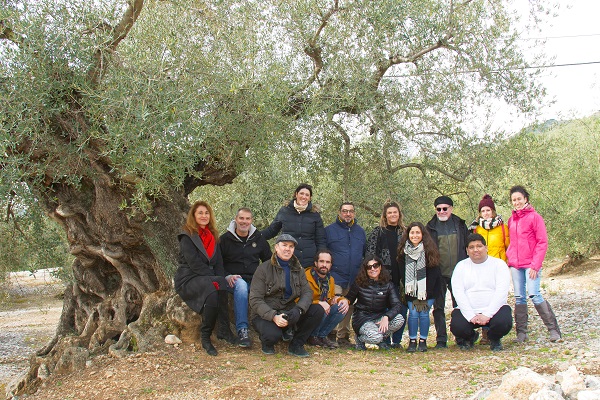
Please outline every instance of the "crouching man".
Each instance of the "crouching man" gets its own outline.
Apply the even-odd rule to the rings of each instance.
[[[488,335],[491,350],[496,351],[502,350],[501,338],[508,334],[512,327],[512,311],[507,303],[507,299],[511,277],[507,264],[502,260],[488,255],[485,239],[479,234],[470,234],[466,241],[466,247],[468,258],[459,262],[455,268],[451,280],[454,297],[458,306],[452,311],[450,329],[456,338],[457,343],[461,349],[468,350],[472,348],[479,335],[476,329],[480,327],[489,327]]]
[[[333,349],[338,348],[338,343],[329,339],[328,336],[333,329],[344,319],[349,309],[349,301],[343,297],[335,295],[335,282],[330,273],[332,266],[333,260],[331,252],[325,249],[318,250],[314,258],[314,266],[305,269],[305,273],[313,294],[312,303],[320,305],[323,308],[325,315],[321,323],[312,333],[308,340],[308,344],[310,345]]]
[[[318,304],[312,304],[313,293],[306,278],[304,270],[294,252],[297,242],[290,234],[283,234],[277,237],[272,258],[260,264],[254,275],[250,289],[249,300],[251,311],[251,320],[260,337],[263,354],[275,354],[274,345],[292,330],[293,332],[288,349],[289,354],[300,357],[308,357],[309,355],[304,346],[309,336],[322,321],[324,313],[323,307]]]

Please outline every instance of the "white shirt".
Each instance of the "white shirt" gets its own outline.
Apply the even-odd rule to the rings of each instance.
[[[503,260],[488,255],[487,259],[483,263],[477,264],[473,262],[470,258],[465,259],[456,264],[451,280],[452,288],[452,293],[462,314],[468,322],[476,315],[480,313],[490,318],[493,317],[502,306],[507,304],[507,300],[511,277],[507,264]]]

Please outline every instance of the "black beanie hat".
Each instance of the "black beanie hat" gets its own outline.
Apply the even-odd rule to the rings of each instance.
[[[440,196],[436,198],[434,202],[434,206],[438,206],[440,204],[446,204],[450,206],[453,206],[453,202],[451,198],[447,196]]]

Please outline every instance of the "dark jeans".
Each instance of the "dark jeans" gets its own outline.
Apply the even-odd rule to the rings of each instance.
[[[450,290],[452,301],[452,305],[454,309],[457,305],[452,292],[451,281],[451,277],[445,277],[444,275],[442,285],[442,290],[440,294],[436,298],[434,303],[433,310],[434,323],[436,331],[436,341],[446,343],[448,338],[447,339],[447,334],[445,312],[445,305],[447,290]]]
[[[489,340],[498,340],[509,333],[512,328],[513,321],[512,318],[512,311],[509,305],[503,305],[498,311],[490,320],[486,326],[489,327],[488,336]],[[482,326],[480,325],[473,324],[465,319],[459,309],[453,309],[451,317],[450,330],[458,340],[456,341],[460,343],[460,339],[467,340],[471,340],[475,334],[475,329],[476,329]]]
[[[312,304],[307,311],[307,312],[302,315],[295,327],[295,332],[292,341],[290,345],[300,346],[305,344],[310,335],[320,324],[323,319],[324,314],[324,310],[322,306],[318,304]],[[271,346],[276,344],[282,337],[283,329],[279,327],[272,321],[256,316],[252,321],[253,324],[257,332],[259,333],[261,342]]]

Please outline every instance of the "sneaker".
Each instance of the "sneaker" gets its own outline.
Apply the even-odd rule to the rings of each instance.
[[[426,339],[420,339],[418,345],[418,350],[421,352],[426,352],[427,350],[427,348]]]
[[[491,340],[490,338],[490,349],[493,351],[502,351],[503,349],[503,347],[500,340]]]
[[[314,336],[310,336],[307,341],[307,344],[313,346],[325,347],[324,346],[324,344],[321,338]]]
[[[309,357],[309,354],[305,349],[303,345],[294,345],[290,344],[288,348],[288,354],[293,355],[299,357]]]
[[[274,346],[263,343],[262,344],[262,352],[267,355],[271,355],[275,354]]]
[[[249,332],[247,328],[243,328],[238,331],[239,345],[238,343],[239,347],[247,348],[251,347],[252,343],[249,337]]]
[[[479,337],[479,333],[478,331],[474,331],[474,335],[472,337],[469,341],[471,347],[475,346],[474,345],[477,341]]]
[[[389,346],[393,349],[402,349],[402,345],[399,343],[393,343]]]
[[[284,328],[282,334],[282,339],[284,342],[288,342],[292,340],[294,335],[293,328]]]
[[[407,352],[416,352],[417,348],[417,343],[416,339],[410,339],[408,349],[407,347]]]
[[[446,342],[444,342],[438,341],[435,347],[435,349],[446,349],[448,347]]]
[[[330,340],[328,337],[324,337],[319,339],[321,340],[323,347],[325,347],[331,349],[336,349],[340,346],[337,343],[337,342]]]

